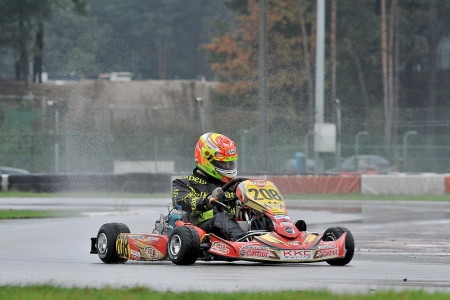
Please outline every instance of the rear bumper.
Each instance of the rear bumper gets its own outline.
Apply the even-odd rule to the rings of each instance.
[[[97,238],[93,237],[91,239],[91,247],[90,254],[98,254],[97,249]]]

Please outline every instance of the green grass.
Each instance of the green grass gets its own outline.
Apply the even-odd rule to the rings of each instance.
[[[5,192],[0,192],[0,197],[56,197],[79,198],[171,198],[171,195],[168,193],[130,193],[108,192],[75,192],[53,193],[43,193],[20,191],[9,191]]]
[[[15,210],[9,209],[7,210],[0,210],[0,219],[18,219],[41,218],[47,218],[64,217],[68,217],[75,216],[79,214],[79,212],[73,211],[51,211],[29,210]]]
[[[282,299],[291,300],[323,300],[327,299],[342,300],[362,300],[366,299],[379,300],[411,300],[415,299],[419,300],[432,300],[449,299],[450,294],[440,293],[429,293],[422,291],[408,291],[396,292],[390,291],[367,294],[334,294],[323,291],[298,291],[251,293],[210,293],[188,292],[181,293],[167,292],[158,292],[139,287],[114,289],[108,288],[101,289],[83,288],[64,288],[45,285],[41,286],[26,286],[22,287],[12,286],[0,286],[0,299],[18,300],[26,299],[30,300],[39,299],[44,299],[51,300],[55,299],[78,300],[83,299],[104,300],[120,300],[124,299],[131,300],[145,299],[184,300],[182,299],[197,300],[209,299],[220,300],[231,300],[235,299],[246,300]]]

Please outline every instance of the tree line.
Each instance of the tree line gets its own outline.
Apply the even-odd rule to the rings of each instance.
[[[256,107],[258,75],[258,7],[261,0],[157,0],[151,1],[129,0],[0,0],[0,71],[5,78],[11,73],[16,80],[40,82],[43,70],[53,77],[94,78],[100,73],[116,71],[131,71],[137,79],[192,79],[204,76],[208,80],[218,80],[222,82],[221,94],[216,96],[220,101],[229,105]],[[436,107],[448,105],[446,101],[450,92],[445,82],[450,78],[442,58],[450,27],[450,2],[445,0],[332,0],[326,1],[326,69],[326,119],[334,121],[334,99],[339,98],[344,106],[361,109],[362,113],[354,114],[366,128],[373,120],[375,112],[382,113],[387,144],[396,132],[396,107],[426,107],[428,120],[436,119]],[[268,2],[268,86],[270,109],[279,110],[291,108],[285,112],[303,118],[307,124],[300,130],[310,130],[314,121],[314,69],[315,63],[317,2],[313,0],[263,0]],[[427,133],[434,133],[435,128],[429,125]]]
[[[182,79],[206,76],[211,80],[213,76],[205,59],[205,52],[201,47],[215,34],[213,30],[227,30],[232,21],[230,12],[221,1],[195,0],[154,0],[150,1],[130,0],[126,1],[112,0],[0,0],[0,69],[4,77],[14,69],[14,79],[26,81],[30,80],[29,61],[33,61],[33,72],[32,81],[39,82],[39,75],[43,70],[55,78],[95,78],[100,73],[123,71],[133,72],[137,79]]]
[[[446,44],[448,48],[450,2],[443,0],[331,0],[326,2],[327,9],[326,40],[326,121],[335,122],[335,99],[340,99],[345,107],[360,108],[345,116],[361,120],[349,131],[368,130],[371,125],[381,121],[384,127],[377,133],[384,136],[386,146],[390,145],[397,134],[402,134],[406,129],[398,126],[416,120],[398,114],[399,108],[427,108],[425,134],[443,133],[442,128],[438,131],[434,125],[437,115],[437,106],[448,106],[449,84],[450,77],[448,59],[450,53],[444,51]],[[269,103],[274,108],[290,107],[297,110],[296,115],[307,114],[307,122],[302,131],[312,130],[314,123],[314,76],[315,66],[317,1],[301,0],[274,1],[270,0],[232,0],[228,6],[238,14],[236,30],[214,38],[206,48],[209,52],[212,69],[220,75],[222,98],[257,107],[258,95],[258,23],[261,1],[267,1],[268,43],[268,75]]]

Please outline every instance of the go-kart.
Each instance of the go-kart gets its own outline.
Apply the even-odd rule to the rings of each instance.
[[[343,227],[330,227],[322,234],[307,231],[306,223],[302,220],[292,221],[288,215],[282,195],[271,181],[258,179],[236,178],[222,186],[223,191],[230,190],[236,194],[235,203],[222,203],[216,200],[212,199],[219,211],[225,211],[232,214],[241,227],[247,234],[243,237],[235,241],[229,241],[212,233],[208,233],[189,222],[189,215],[174,204],[167,216],[162,215],[155,223],[155,229],[150,233],[131,233],[128,227],[121,223],[109,223],[102,225],[96,237],[91,238],[91,254],[97,254],[104,263],[123,263],[128,260],[143,261],[152,261],[169,259],[176,265],[187,265],[194,264],[197,260],[208,261],[234,261],[238,260],[264,262],[295,263],[304,263],[326,261],[329,265],[342,266],[346,265],[352,260],[354,253],[354,240],[350,231]]]

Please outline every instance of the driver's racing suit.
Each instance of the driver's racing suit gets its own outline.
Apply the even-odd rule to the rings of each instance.
[[[234,241],[242,237],[246,234],[241,228],[230,213],[226,212],[219,212],[215,206],[212,210],[208,208],[209,198],[215,188],[223,186],[222,182],[206,175],[200,169],[195,168],[192,175],[182,177],[175,179],[172,183],[172,200],[174,205],[189,213],[190,218],[190,222],[203,229],[208,233],[213,233],[228,240]],[[224,204],[228,200],[232,200],[236,198],[235,192],[225,192]],[[230,201],[231,207],[229,206],[230,211],[234,211],[234,201]]]

